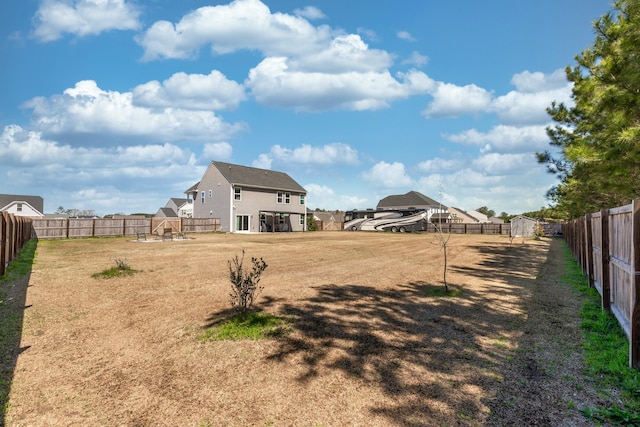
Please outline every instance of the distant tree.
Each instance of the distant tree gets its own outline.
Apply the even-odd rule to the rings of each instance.
[[[495,216],[495,211],[494,211],[490,209],[486,206],[482,206],[482,207],[476,209],[476,211],[481,213],[485,215],[490,218]]]
[[[65,209],[64,208],[61,204],[56,210],[55,213],[57,214],[61,214],[66,213]]]
[[[567,77],[572,84],[572,94],[573,106],[553,102],[547,110],[556,125],[546,129],[553,150],[537,153],[538,162],[546,165],[549,172],[555,174],[560,182],[547,193],[547,197],[558,206],[564,216],[575,217],[604,208],[628,203],[632,199],[640,197],[640,62],[637,57],[640,44],[640,0],[618,0],[613,3],[613,12],[604,15],[594,22],[595,40],[591,46],[575,57],[577,65],[565,68]]]
[[[307,227],[307,231],[317,231],[319,227],[318,228],[318,224],[313,215],[307,215],[306,222]]]
[[[498,217],[499,218],[506,222],[510,221],[510,219],[514,216],[509,215],[508,213],[503,211],[503,213],[502,211]]]

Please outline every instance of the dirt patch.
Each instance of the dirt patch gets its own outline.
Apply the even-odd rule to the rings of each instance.
[[[124,239],[94,239],[39,242],[34,268],[29,280],[20,354],[14,371],[7,425],[14,426],[102,425],[107,426],[323,426],[522,425],[587,425],[574,408],[594,401],[581,376],[579,340],[576,316],[579,297],[557,283],[559,243],[548,241],[509,245],[509,238],[498,236],[451,236],[448,281],[463,294],[454,298],[429,296],[442,278],[442,257],[434,236],[409,234],[323,232],[258,235],[196,235],[195,239],[144,246]],[[196,335],[229,315],[227,260],[244,249],[248,256],[263,257],[269,264],[261,282],[265,289],[258,302],[263,311],[295,318],[295,332],[283,339],[201,343]],[[139,274],[107,280],[90,278],[92,274],[110,267],[114,258],[125,259]],[[555,391],[558,383],[568,391],[583,386],[580,398]],[[550,369],[561,365],[574,370]]]

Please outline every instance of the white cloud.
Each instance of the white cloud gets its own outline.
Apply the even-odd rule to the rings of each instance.
[[[430,59],[426,56],[422,55],[418,52],[417,51],[413,51],[410,57],[402,61],[402,64],[406,64],[413,65],[417,67],[421,67],[427,64],[429,60]]]
[[[423,161],[418,164],[418,170],[423,173],[440,173],[452,171],[459,169],[465,164],[465,160],[458,157],[457,158],[449,159],[437,158],[436,158]]]
[[[452,84],[439,82],[431,93],[434,99],[422,113],[427,118],[456,117],[467,114],[473,114],[486,111],[491,104],[492,93],[473,84],[463,86],[459,86]]]
[[[202,155],[201,157],[204,163],[207,164],[213,160],[226,160],[230,158],[232,153],[232,147],[229,143],[225,142],[218,143],[210,143],[204,144]]]
[[[559,69],[549,74],[545,74],[541,72],[534,72],[532,73],[526,70],[513,76],[511,82],[516,88],[518,92],[528,93],[532,93],[552,91],[565,88],[569,82],[568,82],[564,69]]]
[[[312,20],[317,19],[323,19],[327,16],[319,9],[315,7],[311,6],[306,7],[301,9],[295,9],[294,14],[301,17]]]
[[[267,6],[258,0],[236,0],[227,5],[211,6],[202,7],[186,15],[176,24],[166,21],[157,21],[147,31],[135,39],[145,49],[143,60],[152,60],[160,58],[193,58],[202,46],[209,45],[214,53],[223,54],[243,49],[260,51],[267,55],[293,55],[316,50],[318,45],[324,43],[331,38],[331,31],[325,26],[315,27],[302,17],[279,13],[272,13]]]
[[[269,155],[265,154],[260,154],[257,159],[252,162],[252,166],[257,168],[266,169],[271,169],[273,160]]]
[[[261,154],[257,162],[259,164],[268,164],[270,169],[271,163],[275,160],[282,163],[305,164],[328,165],[341,164],[354,165],[358,163],[358,151],[345,144],[339,143],[333,143],[322,146],[316,147],[305,144],[295,149],[291,149],[277,145],[273,146],[268,154]]]
[[[156,144],[99,148],[75,147],[44,138],[40,132],[28,131],[17,125],[5,126],[0,135],[0,167],[11,166],[6,176],[15,186],[35,188],[46,188],[45,207],[48,213],[60,205],[71,208],[100,210],[104,213],[117,212],[125,209],[129,212],[140,211],[154,213],[160,206],[157,200],[178,197],[202,175],[204,168],[197,165],[194,154],[187,150],[172,144]],[[67,206],[72,201],[75,206]]]
[[[499,153],[488,153],[482,155],[473,161],[473,167],[477,170],[482,172],[487,175],[519,175],[535,166],[536,162],[535,157],[530,153],[520,153],[516,154],[512,153],[503,154]]]
[[[400,81],[393,78],[388,71],[360,73],[356,72],[347,72],[339,74],[311,73],[289,71],[286,58],[267,58],[250,71],[246,84],[258,102],[278,107],[291,108],[301,111],[318,111],[335,109],[362,110],[375,110],[388,107],[391,100],[406,98],[414,94],[425,93],[433,83],[424,73],[413,70],[405,74],[399,74]]]
[[[177,108],[207,110],[224,110],[237,108],[240,102],[246,99],[244,87],[240,84],[227,78],[217,70],[212,70],[209,75],[197,74],[187,74],[183,72],[176,73],[161,83],[157,81],[151,81],[138,86],[133,91],[133,104],[139,106],[158,108],[172,107]]]
[[[224,140],[242,128],[242,125],[227,123],[210,111],[195,111],[168,107],[157,109],[138,107],[133,104],[133,96],[131,92],[106,91],[99,88],[94,80],[77,82],[75,87],[65,90],[63,95],[55,95],[50,98],[38,97],[26,102],[24,106],[32,109],[32,122],[36,129],[47,135],[57,135],[61,138],[65,135],[95,135],[90,141],[100,144],[100,138],[109,138],[112,144],[114,136],[129,137],[145,137],[167,141],[187,140],[192,141],[210,141],[212,137]]]
[[[397,37],[400,39],[413,42],[415,39],[409,32],[405,31],[401,31],[397,32]]]
[[[140,26],[138,18],[140,12],[136,6],[123,0],[44,0],[40,6],[34,18],[35,26],[32,35],[41,41],[46,42],[57,40],[65,33],[73,34],[82,37],[89,35],[96,35],[108,30],[137,30]]]
[[[375,165],[369,170],[362,173],[362,178],[375,185],[386,188],[394,188],[410,186],[413,184],[413,180],[408,175],[405,170],[404,164],[397,162],[391,164],[383,161],[381,161]]]
[[[344,210],[365,208],[369,206],[369,200],[357,196],[343,195],[336,194],[333,189],[325,185],[312,183],[304,185],[304,187],[308,192],[307,205],[310,209],[321,208],[319,209],[338,210]]]
[[[482,147],[483,152],[493,151],[504,152],[531,152],[544,149],[548,146],[548,139],[544,125],[528,126],[519,127],[503,125],[497,125],[488,132],[480,132],[475,129],[471,129],[457,134],[448,134],[442,135],[447,139],[453,142],[469,145],[474,145]]]
[[[351,34],[347,35],[340,35],[334,38],[326,48],[318,51],[314,51],[299,55],[295,58],[287,61],[287,67],[293,71],[316,72],[320,72],[336,74],[343,72],[358,72],[379,71],[387,69],[392,63],[391,56],[385,51],[373,49],[369,49],[368,45],[361,39],[359,35]]]
[[[512,91],[505,95],[494,100],[492,104],[491,110],[495,112],[502,123],[509,124],[525,124],[548,123],[550,118],[546,111],[553,101],[561,102],[568,104],[571,100],[571,86],[567,83],[563,88],[533,93]]]

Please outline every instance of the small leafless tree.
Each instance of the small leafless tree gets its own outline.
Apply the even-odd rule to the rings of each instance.
[[[442,250],[443,254],[443,283],[445,292],[448,293],[449,291],[447,280],[447,263],[448,243],[450,239],[451,235],[451,227],[448,227],[448,232],[446,233],[444,232],[442,224],[442,215],[438,216],[438,221],[433,223],[436,229],[436,234],[438,238],[438,243]],[[440,197],[439,212],[440,215],[442,213],[442,205],[443,189],[441,184],[439,195]]]
[[[258,285],[260,280],[261,274],[264,272],[268,265],[262,258],[258,259],[254,257],[251,258],[252,266],[250,270],[243,265],[245,253],[243,250],[241,259],[236,254],[228,263],[229,275],[232,286],[232,292],[230,293],[231,305],[240,314],[245,315],[263,288]]]

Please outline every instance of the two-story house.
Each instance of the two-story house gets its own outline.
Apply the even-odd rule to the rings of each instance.
[[[306,227],[306,190],[286,173],[214,161],[208,167],[200,181],[185,192],[193,202],[193,218],[203,218],[208,217],[220,219],[221,231],[234,232],[304,231]]]

